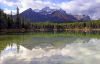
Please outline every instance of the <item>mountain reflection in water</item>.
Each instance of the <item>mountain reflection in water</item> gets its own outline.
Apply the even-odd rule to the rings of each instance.
[[[9,45],[1,52],[0,59],[0,64],[100,64],[100,39],[96,39],[92,38],[87,40],[85,39],[78,39],[80,38],[77,39],[73,41],[71,41],[73,42],[69,44],[69,43],[65,45],[65,43],[62,47],[58,46],[60,47],[53,46],[56,44],[52,45],[48,44],[46,46],[42,47],[42,45],[35,46],[30,49],[26,46],[23,45],[25,44],[16,45],[18,44]],[[83,43],[80,43],[81,42]]]

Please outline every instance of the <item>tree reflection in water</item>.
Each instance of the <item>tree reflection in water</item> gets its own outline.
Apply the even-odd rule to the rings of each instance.
[[[58,44],[54,43],[54,45],[50,45],[49,42],[47,45],[43,46],[45,43],[42,43],[42,45],[35,45],[35,46],[30,48],[30,47],[32,44],[31,42],[31,45],[29,41],[28,44],[30,45],[26,46],[23,46],[26,44],[21,44],[19,45],[15,44],[9,45],[1,52],[0,63],[1,64],[100,64],[100,47],[99,49],[100,45],[100,39],[96,39],[92,38],[88,39],[84,38],[74,38],[76,39],[72,39],[68,42],[73,42],[71,43],[66,43],[66,46],[65,43],[59,44],[63,47],[60,47]],[[57,41],[57,38],[55,42],[58,41],[59,41],[59,38],[61,41],[61,37],[60,39],[59,37]],[[34,39],[36,40],[32,40],[35,42],[37,41],[34,41],[39,39]],[[66,41],[63,42],[67,42],[67,41],[65,37],[64,41],[65,39]],[[47,41],[45,42],[48,42],[48,40],[46,39]],[[51,40],[52,42],[52,39]]]

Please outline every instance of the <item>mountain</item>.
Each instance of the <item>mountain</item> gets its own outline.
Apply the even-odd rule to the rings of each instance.
[[[79,18],[78,16],[74,16],[66,13],[64,10],[60,9],[51,9],[48,7],[46,7],[40,10],[33,10],[30,8],[26,10],[21,13],[20,12],[20,17],[22,17],[29,20],[33,22],[69,22],[70,21],[71,22],[81,20],[90,20],[86,17],[88,16],[84,16]]]
[[[72,15],[67,14],[64,10],[60,9],[55,11],[52,13],[53,16],[64,19],[66,21],[76,21],[77,19]]]
[[[48,7],[46,7],[39,11],[40,13],[45,15],[50,14],[57,10],[58,9],[51,9]]]
[[[31,21],[36,22],[41,22],[39,21],[44,22],[46,19],[45,15],[39,13],[34,11],[30,8],[26,10],[20,14],[20,17],[22,17]]]
[[[92,19],[88,16],[86,15],[85,15],[72,15],[79,21],[88,21]]]

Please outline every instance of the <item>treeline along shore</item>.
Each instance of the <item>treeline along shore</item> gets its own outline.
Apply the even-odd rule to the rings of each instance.
[[[27,32],[42,31],[52,31],[50,32],[55,31],[65,31],[69,30],[82,31],[89,31],[93,30],[100,31],[100,20],[96,20],[86,21],[82,21],[78,22],[80,21],[75,22],[77,21],[73,22],[69,22],[71,21],[64,23],[52,23],[54,22],[51,23],[50,21],[44,22],[35,22],[35,23],[31,21],[24,19],[26,18],[21,18],[19,14],[19,10],[17,7],[17,13],[15,18],[12,14],[12,11],[10,15],[4,13],[2,9],[0,9],[0,32]]]

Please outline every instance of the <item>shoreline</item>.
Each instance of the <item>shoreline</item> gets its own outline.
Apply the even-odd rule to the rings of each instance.
[[[100,29],[90,29],[84,28],[86,29],[80,29],[76,28],[74,29],[50,29],[52,30],[46,29],[2,29],[1,28],[0,33],[5,32],[14,33],[18,32],[18,33],[22,32],[20,33],[25,32],[36,32],[34,31],[41,32],[50,32],[48,31],[52,32],[56,31],[60,32],[58,31],[62,32],[66,31],[64,32],[69,31],[76,31],[85,32],[96,31],[100,31]]]

